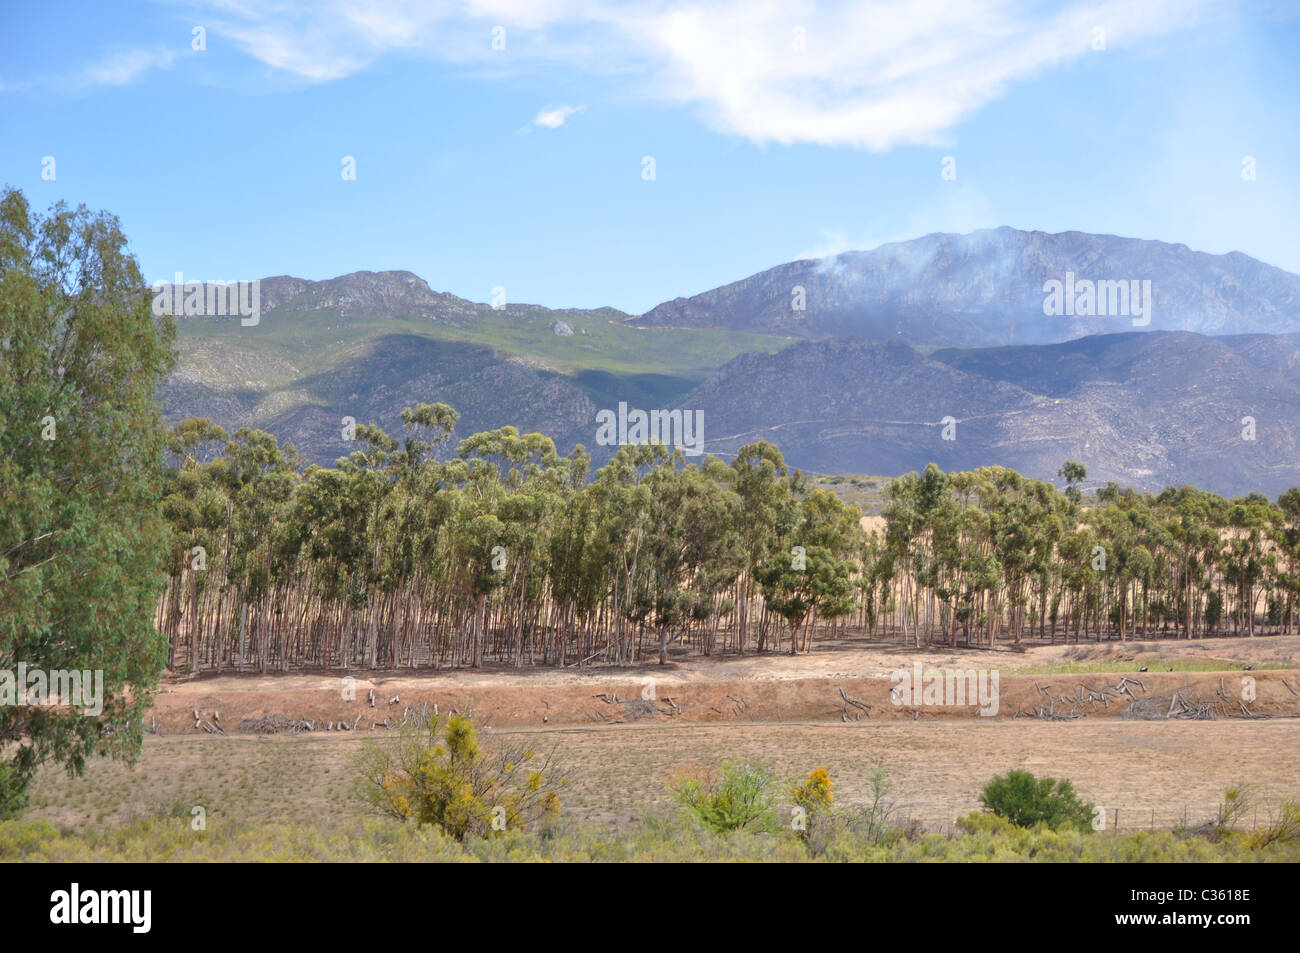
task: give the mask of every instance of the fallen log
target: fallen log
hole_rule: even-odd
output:
[[[842,698],[847,704],[855,707],[868,714],[868,718],[872,706],[865,703],[860,700],[849,697],[842,687],[838,689]]]

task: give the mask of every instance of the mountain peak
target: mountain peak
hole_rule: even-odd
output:
[[[312,281],[286,276],[262,279],[263,311],[291,305],[296,310],[338,308],[342,313],[413,311],[434,308],[459,299],[452,295],[433,291],[425,280],[408,270],[358,271],[321,281]]]
[[[636,324],[772,333],[810,338],[841,337],[899,340],[918,345],[970,347],[1054,343],[1083,336],[1134,330],[1174,330],[1208,334],[1243,333],[1289,333],[1300,331],[1300,277],[1236,252],[1219,256],[1191,250],[1186,245],[1074,231],[1051,233],[1002,226],[964,234],[936,233],[871,249],[791,262],[695,296],[666,301],[632,322]],[[1054,281],[1069,289],[1071,307],[1054,313],[1045,305],[1047,283]],[[1139,297],[1150,290],[1149,314],[1139,313]],[[1074,291],[1082,295],[1089,288],[1076,311]]]

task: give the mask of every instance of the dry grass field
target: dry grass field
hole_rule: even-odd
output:
[[[497,733],[523,736],[541,751],[554,749],[568,778],[565,813],[581,822],[611,826],[671,806],[665,784],[679,769],[742,757],[762,759],[790,779],[824,765],[835,780],[839,804],[863,803],[874,768],[888,771],[897,816],[944,832],[956,817],[978,808],[978,789],[992,776],[1015,767],[1072,780],[1081,797],[1107,808],[1109,823],[1126,830],[1201,822],[1212,816],[1226,787],[1243,782],[1254,786],[1260,819],[1283,797],[1300,795],[1300,672],[1300,636],[1072,646],[1030,646],[1027,650],[929,651],[858,639],[819,645],[809,655],[706,659],[680,657],[664,668],[538,670],[524,674],[486,672],[396,673],[356,679],[354,700],[343,698],[340,675],[232,675],[169,679],[156,699],[155,724],[136,767],[96,760],[79,780],[48,769],[35,781],[29,815],[75,830],[161,813],[183,816],[200,804],[215,818],[250,821],[354,818],[363,812],[352,792],[352,760],[365,742],[388,734],[376,721],[395,720],[414,702],[475,709]],[[998,717],[982,718],[972,708],[920,709],[890,705],[888,672],[918,660],[928,669],[950,667],[998,670],[1002,701]],[[1078,685],[1116,684],[1123,676],[1143,681],[1136,695],[1167,697],[1176,690],[1219,704],[1215,720],[1134,720],[1121,715],[1129,696],[1070,720],[1044,720],[1030,714],[1048,693],[1073,696]],[[295,734],[261,734],[238,723],[269,714],[314,720],[317,730]],[[1255,678],[1259,698],[1244,709],[1267,718],[1234,717],[1242,678]],[[872,706],[864,719],[841,701],[840,689]],[[195,708],[204,722],[219,717],[224,735],[194,727]],[[324,730],[329,722],[361,720],[354,731]],[[638,705],[652,676],[655,705]],[[1225,686],[1232,704],[1214,696]]]
[[[667,780],[681,768],[739,757],[761,758],[790,778],[824,765],[835,779],[840,802],[864,802],[872,769],[884,766],[895,785],[892,795],[899,821],[914,818],[933,830],[945,830],[955,817],[978,809],[978,789],[992,776],[1014,767],[1073,780],[1082,797],[1107,808],[1110,825],[1124,829],[1173,826],[1184,819],[1197,824],[1212,817],[1225,788],[1242,781],[1259,791],[1259,810],[1300,790],[1300,720],[1190,722],[1106,721],[1091,722],[998,721],[768,725],[628,725],[520,731],[540,750],[556,749],[570,783],[564,798],[566,814],[592,824],[620,824],[645,812],[668,809]],[[81,780],[46,771],[35,784],[29,816],[72,828],[121,822],[160,812],[188,816],[192,806],[203,805],[214,818],[261,820],[360,817],[362,807],[351,795],[351,759],[372,734],[199,737],[149,737],[137,767],[96,761]]]

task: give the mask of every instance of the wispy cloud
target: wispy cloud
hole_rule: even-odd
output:
[[[168,49],[131,49],[112,52],[86,68],[80,80],[91,85],[129,85],[149,70],[156,68],[168,68],[175,62],[176,54]]]
[[[643,0],[617,6],[585,0],[444,0],[438,3],[380,0],[361,6],[339,0],[313,5],[289,0],[256,6],[235,0],[216,0],[210,27],[262,62],[311,82],[338,80],[359,71],[390,52],[404,51],[519,73],[546,61],[596,73],[618,73],[642,95],[691,107],[716,130],[760,143],[811,143],[883,150],[902,144],[936,145],[960,121],[1019,83],[1080,58],[1136,45],[1225,10],[1222,0],[1085,0],[1058,5],[1006,0],[729,0],[719,3]],[[494,30],[500,28],[502,42],[493,47]]]
[[[544,107],[532,121],[532,125],[549,129],[557,129],[565,124],[569,116],[581,112],[585,109],[585,105],[572,106]]]
[[[659,74],[669,97],[700,107],[715,128],[758,142],[814,143],[884,150],[900,144],[936,145],[953,126],[1018,83],[1077,58],[1131,45],[1191,23],[1210,6],[1199,0],[1159,0],[1141,5],[1124,2],[1076,3],[1052,12],[1002,0],[913,0],[844,5],[763,2],[675,8],[654,19],[650,34],[665,62]]]

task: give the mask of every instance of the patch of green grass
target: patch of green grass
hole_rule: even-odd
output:
[[[414,316],[344,316],[336,309],[269,312],[256,326],[244,327],[235,318],[194,318],[177,321],[181,374],[255,407],[254,419],[272,417],[328,398],[321,388],[345,386],[335,375],[347,366],[365,363],[403,334],[447,346],[440,351],[448,362],[478,364],[494,358],[518,360],[541,372],[568,376],[601,407],[614,406],[620,398],[638,406],[667,406],[687,393],[728,360],[747,352],[774,353],[793,343],[793,338],[731,331],[635,327],[624,322],[625,315],[612,309],[549,312],[522,305],[496,311],[484,308],[443,320]],[[560,319],[574,329],[573,335],[556,335],[550,325]]]
[[[254,327],[242,327],[236,319],[193,318],[177,322],[181,355],[203,343],[214,343],[268,363],[278,360],[290,362],[301,376],[324,373],[377,338],[395,334],[412,334],[438,341],[485,345],[502,357],[522,356],[568,376],[591,370],[621,375],[660,375],[698,379],[739,354],[756,351],[772,354],[794,342],[793,338],[742,332],[672,328],[640,328],[623,323],[613,309],[532,313],[532,309],[507,308],[501,311],[486,310],[454,323],[418,317],[343,317],[334,309],[304,312],[270,312]],[[576,332],[570,336],[556,335],[549,326],[554,320],[565,320]]]

